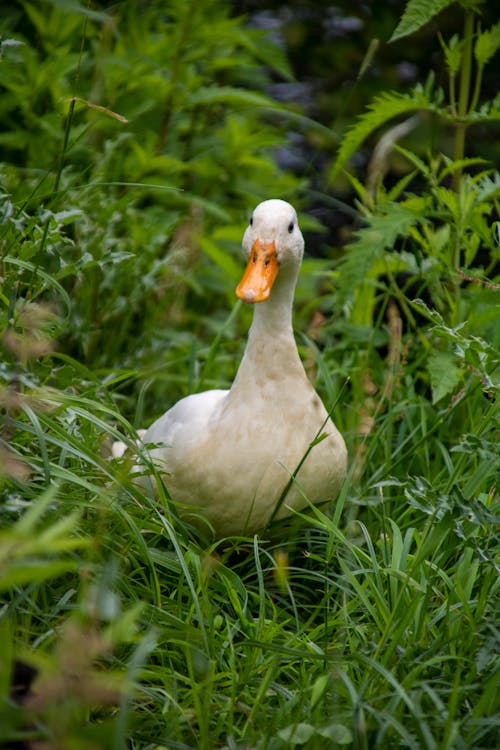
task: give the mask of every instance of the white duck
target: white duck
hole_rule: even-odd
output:
[[[282,517],[308,504],[333,500],[345,478],[347,458],[345,443],[307,377],[297,351],[292,329],[292,306],[295,287],[305,245],[294,208],[285,201],[274,199],[259,203],[244,234],[242,245],[249,262],[235,293],[243,302],[256,304],[246,349],[231,390],[213,390],[191,395],[179,401],[149,428],[142,439],[146,443],[162,444],[149,452],[164,476],[165,484],[183,514],[202,515],[209,521],[217,537],[252,533],[265,527],[272,517]],[[328,436],[309,449],[310,445],[321,432]],[[277,507],[287,484],[289,489],[281,505]]]

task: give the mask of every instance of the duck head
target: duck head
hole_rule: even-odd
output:
[[[269,298],[274,284],[279,276],[291,276],[295,282],[304,251],[304,240],[299,227],[296,212],[292,205],[280,199],[271,199],[261,203],[255,208],[243,237],[242,246],[248,260],[244,274],[236,289],[236,294],[240,299],[249,304],[265,301]]]

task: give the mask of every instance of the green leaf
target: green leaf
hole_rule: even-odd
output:
[[[338,723],[333,723],[316,731],[319,735],[328,739],[333,743],[340,745],[347,745],[352,743],[353,737],[351,730],[343,725]]]
[[[480,67],[484,67],[496,53],[500,47],[500,22],[490,28],[479,33],[474,48],[474,54],[477,62]]]
[[[110,16],[103,12],[98,12],[75,0],[48,0],[49,4],[61,10],[65,13],[77,13],[95,21],[103,22],[103,23],[110,20]]]
[[[391,42],[413,33],[417,31],[432,19],[436,15],[455,1],[453,0],[409,0],[398,25],[389,40]]]
[[[0,591],[8,591],[16,587],[36,583],[40,583],[50,578],[55,578],[70,571],[78,570],[78,563],[71,559],[62,560],[51,562],[45,562],[35,558],[28,561],[18,563],[8,566],[6,570],[3,570],[0,579]]]
[[[376,129],[395,117],[411,111],[422,110],[435,111],[436,106],[421,89],[416,89],[408,94],[401,94],[397,92],[385,92],[370,104],[367,110],[358,120],[354,126],[347,131],[342,139],[338,154],[330,175],[330,181],[333,181],[349,159],[358,149],[363,141]]]
[[[13,649],[11,626],[10,622],[8,618],[2,618],[0,621],[0,642],[2,645],[2,655],[0,659],[0,703],[8,700],[11,688],[12,665]]]
[[[427,367],[430,377],[432,393],[432,403],[435,404],[445,397],[449,395],[454,391],[461,379],[462,375],[462,371],[456,364],[456,360],[453,354],[448,352],[436,352],[430,356],[427,363]]]
[[[241,276],[244,268],[243,262],[237,263],[234,258],[229,255],[220,248],[218,244],[208,237],[200,237],[200,244],[204,253],[223,271],[227,278],[231,278],[236,283]]]
[[[30,534],[34,534],[37,524],[42,518],[46,511],[55,500],[59,490],[59,485],[56,483],[50,485],[48,489],[41,495],[37,502],[32,502],[28,509],[17,523],[15,527],[17,534],[26,536]]]
[[[291,725],[279,731],[278,736],[291,745],[302,745],[309,741],[315,733],[315,729],[311,724],[300,722],[301,723]]]
[[[194,93],[189,98],[189,103],[194,106],[200,105],[225,104],[248,107],[271,107],[274,109],[280,109],[279,105],[273,100],[257,92],[247,90],[228,86],[214,86],[216,85],[202,88]]]
[[[311,697],[310,704],[312,710],[321,698],[325,692],[328,685],[328,681],[329,679],[328,675],[324,674],[317,678],[314,683],[312,687]]]
[[[246,28],[239,33],[238,42],[269,67],[288,80],[294,80],[294,75],[285,52],[280,46],[271,42],[262,35],[259,30],[257,37],[248,33]]]
[[[47,528],[39,532],[38,539],[38,543],[43,546],[52,551],[60,551],[68,548],[70,549],[74,546],[81,546],[84,540],[70,538],[69,535],[76,531],[81,514],[80,511],[75,511],[64,516],[56,521]]]
[[[406,235],[410,227],[423,220],[422,216],[398,203],[384,204],[383,209],[369,218],[369,224],[358,231],[354,242],[348,246],[345,256],[340,266],[340,291],[341,300],[344,301],[354,292],[356,287],[369,276],[372,266],[383,254],[385,249],[392,249],[398,237]]]
[[[2,59],[3,53],[6,48],[11,47],[21,46],[25,43],[24,42],[14,39],[5,39],[1,41],[0,42],[0,60]]]
[[[12,265],[30,272],[34,275],[38,275],[45,283],[45,288],[49,288],[53,287],[59,294],[64,303],[67,311],[71,306],[71,302],[68,294],[64,288],[57,282],[55,278],[33,263],[17,258],[8,256],[3,259],[4,263]]]
[[[439,40],[444,53],[449,74],[452,76],[456,76],[460,68],[463,50],[463,40],[459,40],[458,35],[454,35],[450,40],[449,44],[447,45],[439,34]]]
[[[477,184],[475,197],[477,203],[489,203],[496,199],[500,196],[500,173],[497,172],[491,177],[487,175]]]

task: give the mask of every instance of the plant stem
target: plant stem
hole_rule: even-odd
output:
[[[479,64],[476,75],[475,85],[472,100],[470,107],[470,111],[472,112],[476,109],[479,99],[482,82],[483,66]]]
[[[477,60],[477,56],[476,58],[477,69],[476,72],[474,89],[471,102],[469,109],[470,112],[474,112],[477,106],[479,99],[482,82],[483,71],[484,69],[484,64]],[[477,26],[476,31],[478,39],[481,34],[481,22],[478,22]]]
[[[449,91],[450,105],[452,116],[456,116],[457,112],[456,103],[456,78],[455,74],[450,74],[449,87]]]
[[[460,85],[458,105],[458,117],[463,118],[467,114],[470,92],[472,65],[472,52],[474,28],[474,12],[468,11],[465,16],[464,35],[464,47],[460,75]],[[457,124],[454,147],[454,160],[459,161],[464,158],[465,148],[465,141],[466,125],[464,121]],[[462,170],[458,169],[454,172],[453,181],[453,188],[457,190],[461,178]]]
[[[54,183],[53,194],[56,194],[58,190],[63,168],[66,153],[69,140],[69,135],[76,101],[76,97],[71,97],[70,104],[66,124],[62,149],[61,151],[58,169]]]

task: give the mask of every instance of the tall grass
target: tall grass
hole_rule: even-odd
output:
[[[363,222],[340,261],[306,259],[297,291],[296,328],[300,351],[309,373],[350,445],[350,476],[333,508],[310,508],[254,537],[210,543],[180,518],[164,487],[155,501],[129,483],[130,458],[110,460],[109,444],[118,437],[133,447],[134,433],[185,393],[231,383],[244,345],[250,313],[234,303],[233,290],[240,268],[239,245],[247,213],[261,198],[280,195],[295,202],[308,200],[307,184],[277,168],[271,150],[281,142],[283,122],[311,130],[319,127],[269,99],[262,91],[271,76],[292,77],[283,51],[216,2],[177,2],[161,7],[126,2],[107,12],[72,3],[12,4],[2,19],[2,189],[0,194],[2,290],[0,577],[0,743],[3,747],[92,748],[338,748],[486,749],[496,746],[498,704],[498,325],[498,172],[463,157],[470,125],[498,117],[498,105],[462,95],[460,112],[437,91],[416,91],[404,98],[387,92],[350,128],[332,170],[340,170],[373,129],[408,111],[431,109],[445,129],[455,116],[459,127],[453,155],[425,156],[399,146],[409,170],[396,186],[385,188],[383,168],[369,189],[351,174]],[[475,40],[471,59],[456,58],[457,41],[444,41],[451,79],[471,91],[500,44],[498,29],[483,29],[469,9],[465,29]],[[413,32],[426,20],[410,2],[398,33]]]

